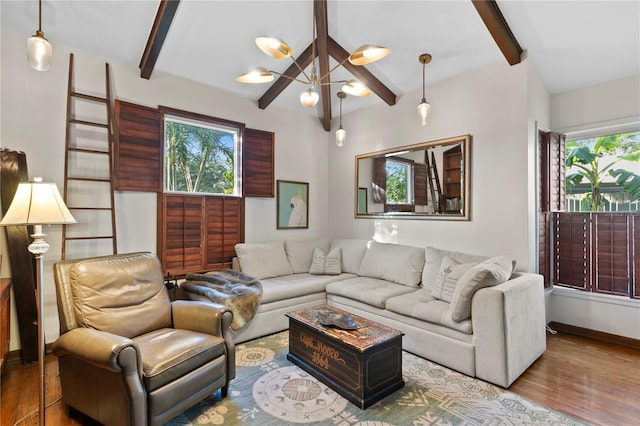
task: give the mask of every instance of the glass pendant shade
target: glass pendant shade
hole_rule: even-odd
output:
[[[281,59],[292,56],[292,52],[289,46],[285,42],[280,39],[276,37],[268,36],[261,37],[257,37],[255,40],[256,45],[266,54],[277,59]]]
[[[265,68],[259,67],[237,77],[235,81],[246,83],[263,83],[273,81],[274,77],[272,73]]]
[[[341,90],[346,93],[350,95],[362,97],[370,96],[372,92],[363,84],[357,80],[351,80],[344,84]]]
[[[343,147],[345,143],[346,139],[346,131],[340,126],[336,132],[336,145],[339,147]]]
[[[38,71],[46,71],[50,69],[52,54],[52,46],[44,36],[42,31],[38,30],[35,34],[28,39],[27,45],[28,61],[32,68]]]
[[[385,57],[390,53],[390,49],[381,46],[373,45],[365,45],[360,47],[354,52],[350,55],[348,59],[350,63],[357,66],[366,65],[381,59]]]
[[[317,103],[319,99],[319,95],[311,88],[307,89],[309,90],[303,92],[300,96],[300,100],[301,104],[305,107],[310,108],[314,107]]]
[[[417,106],[418,115],[421,121],[421,126],[425,126],[430,114],[431,108],[430,104],[423,98],[421,103]]]

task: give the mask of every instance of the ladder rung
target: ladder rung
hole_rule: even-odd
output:
[[[109,155],[109,152],[107,151],[96,150],[79,148],[73,148],[71,147],[67,149],[70,151],[79,152],[93,154]]]
[[[112,236],[97,236],[93,237],[66,237],[66,240],[84,240],[103,239],[111,239],[114,237]]]
[[[68,177],[67,176],[67,180],[83,181],[94,182],[103,182],[107,183],[108,182],[112,182],[108,179],[104,179],[90,178]]]
[[[108,207],[68,207],[70,206],[66,207],[70,210],[94,210],[109,211],[113,210],[112,208]]]
[[[99,127],[106,128],[108,128],[108,125],[103,123],[92,122],[84,120],[72,119],[70,119],[69,122],[83,125]]]
[[[107,102],[106,98],[90,95],[74,91],[74,92],[71,93],[71,96],[80,98],[96,102],[100,102],[105,103]]]

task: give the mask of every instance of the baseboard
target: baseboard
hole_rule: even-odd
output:
[[[609,343],[617,344],[635,349],[640,350],[640,340],[598,331],[576,326],[555,322],[551,322],[547,325],[553,329],[564,333],[576,335],[602,341]]]
[[[5,360],[5,365],[10,363],[17,362],[22,362],[23,358],[21,349],[17,349],[15,350],[9,351]],[[50,354],[52,350],[52,343],[47,343],[45,346],[45,354]],[[34,361],[35,364],[38,361]]]

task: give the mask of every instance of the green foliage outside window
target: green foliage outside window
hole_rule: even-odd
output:
[[[408,195],[409,169],[408,165],[393,162],[391,161],[387,161],[386,166],[386,202],[389,204],[409,204]]]
[[[223,194],[237,194],[241,191],[236,186],[236,152],[237,132],[231,129],[192,125],[165,117],[165,191],[178,192],[189,192]]]
[[[607,176],[611,176],[615,184],[628,194],[632,202],[640,199],[640,176],[632,171],[613,167],[623,160],[636,162],[640,161],[640,132],[618,134],[567,142],[565,145],[567,174],[566,179],[566,190],[570,191],[582,184],[587,184],[588,188],[585,192],[581,202],[581,211],[602,211],[606,210],[608,202],[603,196],[602,189]]]

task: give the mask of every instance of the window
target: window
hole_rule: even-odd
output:
[[[164,138],[165,142],[164,163],[164,192],[181,192],[241,196],[242,192],[241,183],[241,128],[220,122],[214,119],[208,120],[197,119],[164,113]]]
[[[636,298],[640,297],[640,214],[637,209],[640,196],[640,132],[620,133],[609,135],[592,134],[564,142],[564,135],[548,132],[540,132],[540,177],[539,182],[540,198],[539,225],[540,237],[540,271],[552,284],[593,292]]]
[[[604,211],[608,212],[623,211],[640,211],[640,132],[631,132],[572,140],[566,142],[565,148],[566,154],[566,211]]]
[[[413,194],[413,171],[412,162],[406,162],[395,159],[388,158],[386,162],[386,200],[387,204],[412,204],[414,199]]]

